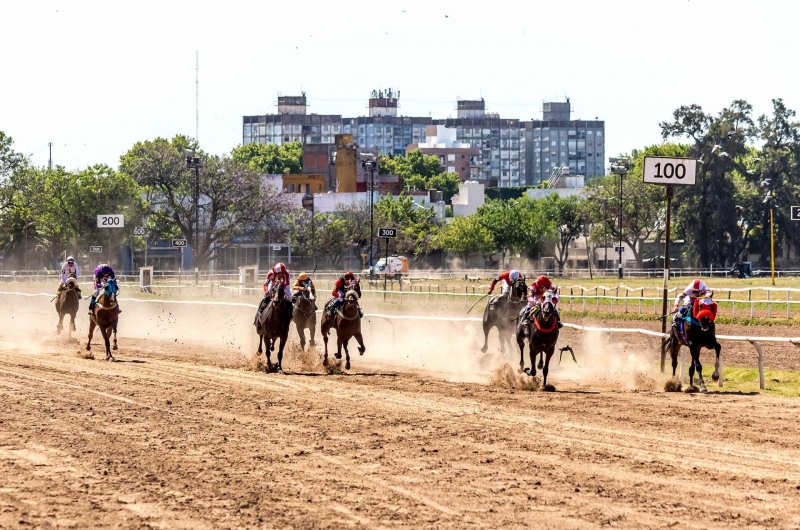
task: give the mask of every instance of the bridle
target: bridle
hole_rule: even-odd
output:
[[[313,306],[309,297],[308,299],[307,293],[310,293],[310,285],[305,285],[302,291],[300,291],[300,297],[304,300],[309,303],[310,309],[307,311],[303,310],[301,305],[297,303],[296,307],[299,312],[305,315],[309,315],[314,313]]]
[[[337,309],[337,313],[342,319],[350,321],[354,320],[358,318],[358,309],[357,305],[358,301],[358,296],[355,290],[350,289],[345,295],[344,300],[344,311],[341,309]],[[346,316],[344,313],[347,309],[352,307],[356,308],[355,309],[355,315],[351,317]]]

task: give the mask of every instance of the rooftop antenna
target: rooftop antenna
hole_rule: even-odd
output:
[[[199,49],[196,49],[196,122],[195,141],[199,142]]]

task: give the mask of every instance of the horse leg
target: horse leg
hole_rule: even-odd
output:
[[[716,353],[715,368],[712,374],[712,381],[718,381],[721,376],[720,371],[720,363],[721,345],[715,341],[714,345],[715,355]]]
[[[708,391],[707,390],[702,373],[702,365],[700,359],[700,348],[695,346],[692,350],[692,366],[690,369],[690,385],[692,382],[693,376],[691,373],[696,370],[699,379],[700,391],[704,393]]]
[[[328,366],[328,344],[329,336],[328,338],[329,330],[325,325],[324,320],[321,330],[322,335],[324,344],[324,352],[323,365]]]
[[[345,370],[349,370],[351,366],[350,362],[349,349],[348,350],[349,336],[347,339],[342,341],[344,347],[346,359]]]
[[[343,342],[341,335],[341,334],[337,329],[337,351],[334,355],[336,359],[341,359],[342,357],[341,353]]]
[[[299,322],[295,322],[298,335],[299,335],[301,350],[305,352],[305,347],[306,341],[305,336],[304,329]]]
[[[523,335],[521,335],[521,329],[517,334],[517,344],[520,350],[520,360],[519,364],[518,373],[523,373],[524,369],[524,360],[525,340]]]
[[[529,342],[529,355],[531,367],[526,373],[532,377],[535,377],[537,373],[537,369],[535,363],[537,353],[534,348],[534,342],[532,336]]]
[[[57,327],[57,334],[59,334],[60,335],[63,328],[63,324],[64,314],[63,312],[59,311],[59,321]]]
[[[102,326],[98,326],[104,341],[106,353],[106,361],[113,361],[114,359],[111,353],[110,338],[110,329]]]
[[[311,348],[315,347],[316,319],[314,318],[311,322],[309,329],[310,336],[309,341],[309,345]]]
[[[88,335],[88,339],[86,349],[87,351],[91,351],[91,342],[93,337],[93,333],[96,325],[94,318],[90,317],[90,323]]]
[[[539,353],[539,358],[538,369],[543,370],[544,364],[544,355],[545,355],[544,351],[540,352]]]
[[[354,338],[355,338],[359,345],[359,354],[362,355],[364,354],[366,349],[364,344],[363,337],[361,332],[357,332],[359,333],[354,334]]]
[[[274,367],[271,361],[271,352],[274,347],[274,339],[269,338],[265,338],[265,344],[266,358],[267,362],[265,370],[267,373],[274,371]]]
[[[678,357],[681,346],[679,342],[675,341],[673,337],[671,340],[671,344],[669,344],[672,363],[673,377],[674,379],[676,376],[676,372],[678,365]]]
[[[543,389],[546,391],[555,391],[555,387],[551,386],[552,390],[548,390],[547,382],[547,378],[549,371],[549,364],[552,357],[554,353],[555,347],[554,345],[548,349],[546,353],[546,358],[543,369]]]
[[[283,373],[282,369],[282,365],[283,353],[288,334],[288,333],[280,336],[279,340],[278,357],[278,362],[276,366],[276,372]]]
[[[113,349],[114,351],[118,350],[117,339],[117,327],[116,323],[112,326],[113,336]]]
[[[263,336],[262,334],[258,334],[259,339],[259,343],[257,352],[259,355],[263,353],[262,346]]]
[[[70,316],[70,330],[71,332],[76,331],[75,321],[76,313],[71,313]]]

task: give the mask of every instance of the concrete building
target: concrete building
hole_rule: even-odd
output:
[[[484,185],[475,181],[465,181],[459,188],[459,193],[452,197],[452,201],[453,217],[473,215],[485,202]]]
[[[441,125],[431,125],[426,128],[426,138],[424,142],[410,144],[406,148],[406,153],[418,148],[423,154],[437,156],[440,160],[441,172],[458,173],[460,180],[465,181],[480,178],[482,167],[481,150],[477,147],[472,147],[470,143],[459,142],[456,137],[458,132],[454,129],[449,129]]]
[[[528,147],[526,154],[525,163],[527,167],[525,184],[536,185],[549,179],[554,169],[558,167],[568,167],[572,175],[584,175],[588,180],[605,174],[605,138],[604,121],[594,120],[570,120],[571,108],[569,98],[564,102],[544,102],[542,120],[524,122],[525,143]]]
[[[319,174],[300,174],[298,175],[283,175],[282,184],[284,193],[295,193],[303,195],[315,193],[319,194],[325,192],[325,175]]]
[[[296,141],[306,144],[334,143],[335,134],[341,134],[342,122],[342,115],[329,115],[307,114],[307,101],[305,93],[300,96],[278,96],[278,113],[243,117],[243,144],[254,143],[271,144],[280,145]]]

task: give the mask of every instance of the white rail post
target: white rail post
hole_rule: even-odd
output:
[[[763,357],[763,353],[761,345],[758,341],[750,340],[749,342],[754,346],[758,354],[759,385],[760,389],[763,390],[765,389],[764,378]]]
[[[790,295],[791,291],[787,288],[786,295],[786,316],[787,320],[791,320],[790,307]]]
[[[754,315],[754,303],[752,300],[752,290],[748,290],[748,301],[750,301],[750,318],[752,319]]]
[[[767,314],[768,318],[772,318],[772,313],[771,294],[771,290],[767,288],[766,294],[767,292]]]

